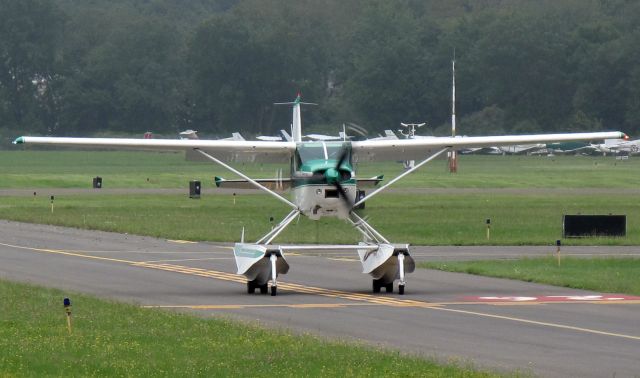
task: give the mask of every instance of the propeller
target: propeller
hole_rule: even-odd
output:
[[[340,179],[342,179],[342,175],[340,169],[340,168],[347,158],[348,158],[349,152],[346,148],[344,148],[336,165],[335,168],[331,168],[326,171],[333,170],[337,174],[337,178],[332,182],[340,194],[340,198],[344,201],[349,209],[352,205],[349,200],[347,194],[345,190],[340,183]],[[326,177],[327,172],[325,172]]]
[[[339,197],[344,201],[350,210],[353,204],[350,202],[346,191],[340,182],[351,177],[350,176],[351,172],[350,172],[341,168],[341,167],[349,157],[349,150],[345,148],[342,150],[335,166],[327,168],[323,171],[317,171],[310,177],[314,182],[321,181],[327,184],[334,186],[340,195]]]
[[[366,128],[356,124],[352,122],[349,122],[348,125],[347,129],[348,129],[359,136],[360,137],[364,139],[368,139],[368,131]]]

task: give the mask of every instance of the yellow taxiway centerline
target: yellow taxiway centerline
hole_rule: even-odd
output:
[[[347,292],[314,287],[297,284],[280,282],[278,286],[280,289],[312,294],[323,296],[394,307],[416,307],[441,311],[446,311],[455,313],[517,322],[594,334],[636,340],[640,340],[640,336],[628,335],[566,325],[555,323],[543,322],[520,318],[459,309],[447,308],[445,303],[433,303],[421,301],[407,300],[376,296],[368,294]],[[133,261],[81,254],[61,250],[26,247],[0,243],[4,246],[19,249],[78,257],[123,263],[130,265],[199,276],[241,283],[246,283],[246,278],[235,274],[168,264],[159,264]],[[450,302],[449,305],[457,304],[459,305],[470,304],[474,302]],[[240,305],[227,305],[228,307],[235,306],[240,309],[244,307]],[[497,304],[494,302],[490,303],[482,302],[482,304]],[[560,302],[548,302],[555,304]],[[578,303],[586,303],[582,301]]]

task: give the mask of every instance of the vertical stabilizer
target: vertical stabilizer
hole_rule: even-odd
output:
[[[455,103],[455,57],[453,61],[452,59],[452,114],[451,118],[452,132],[452,137],[456,137],[456,124]]]
[[[452,61],[452,112],[451,117],[452,137],[456,137],[456,127],[455,98],[455,50],[454,52],[454,58]],[[455,149],[451,149],[449,156],[449,167],[450,173],[457,173],[457,152]]]
[[[314,103],[307,103],[301,101],[301,95],[299,92],[294,102],[279,103],[275,103],[275,105],[293,105],[292,119],[291,130],[291,137],[294,142],[302,142],[301,105],[318,105]]]
[[[294,142],[302,142],[301,119],[301,111],[300,107],[301,101],[301,96],[299,93],[293,103],[292,123],[292,127],[291,134]]]

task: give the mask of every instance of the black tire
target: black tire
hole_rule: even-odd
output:
[[[247,293],[250,294],[254,294],[256,289],[255,285],[253,281],[247,281]]]
[[[260,286],[260,293],[263,294],[267,294],[268,292],[268,285],[266,282],[265,284]]]
[[[399,295],[404,295],[404,293],[405,285],[399,285],[398,289]]]
[[[275,286],[271,286],[271,296],[276,296],[277,294],[277,287]]]
[[[381,289],[381,286],[378,280],[373,280],[373,293],[380,293]]]
[[[393,282],[386,284],[385,287],[387,293],[392,293],[394,288],[393,286]]]

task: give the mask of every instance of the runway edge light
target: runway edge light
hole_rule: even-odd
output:
[[[69,334],[71,334],[72,330],[71,325],[71,302],[69,298],[64,298],[63,303],[67,319],[67,326]]]
[[[556,250],[557,260],[558,265],[560,268],[561,262],[561,257],[560,253],[561,247],[561,241],[559,238],[557,241],[556,239],[557,252]]]

